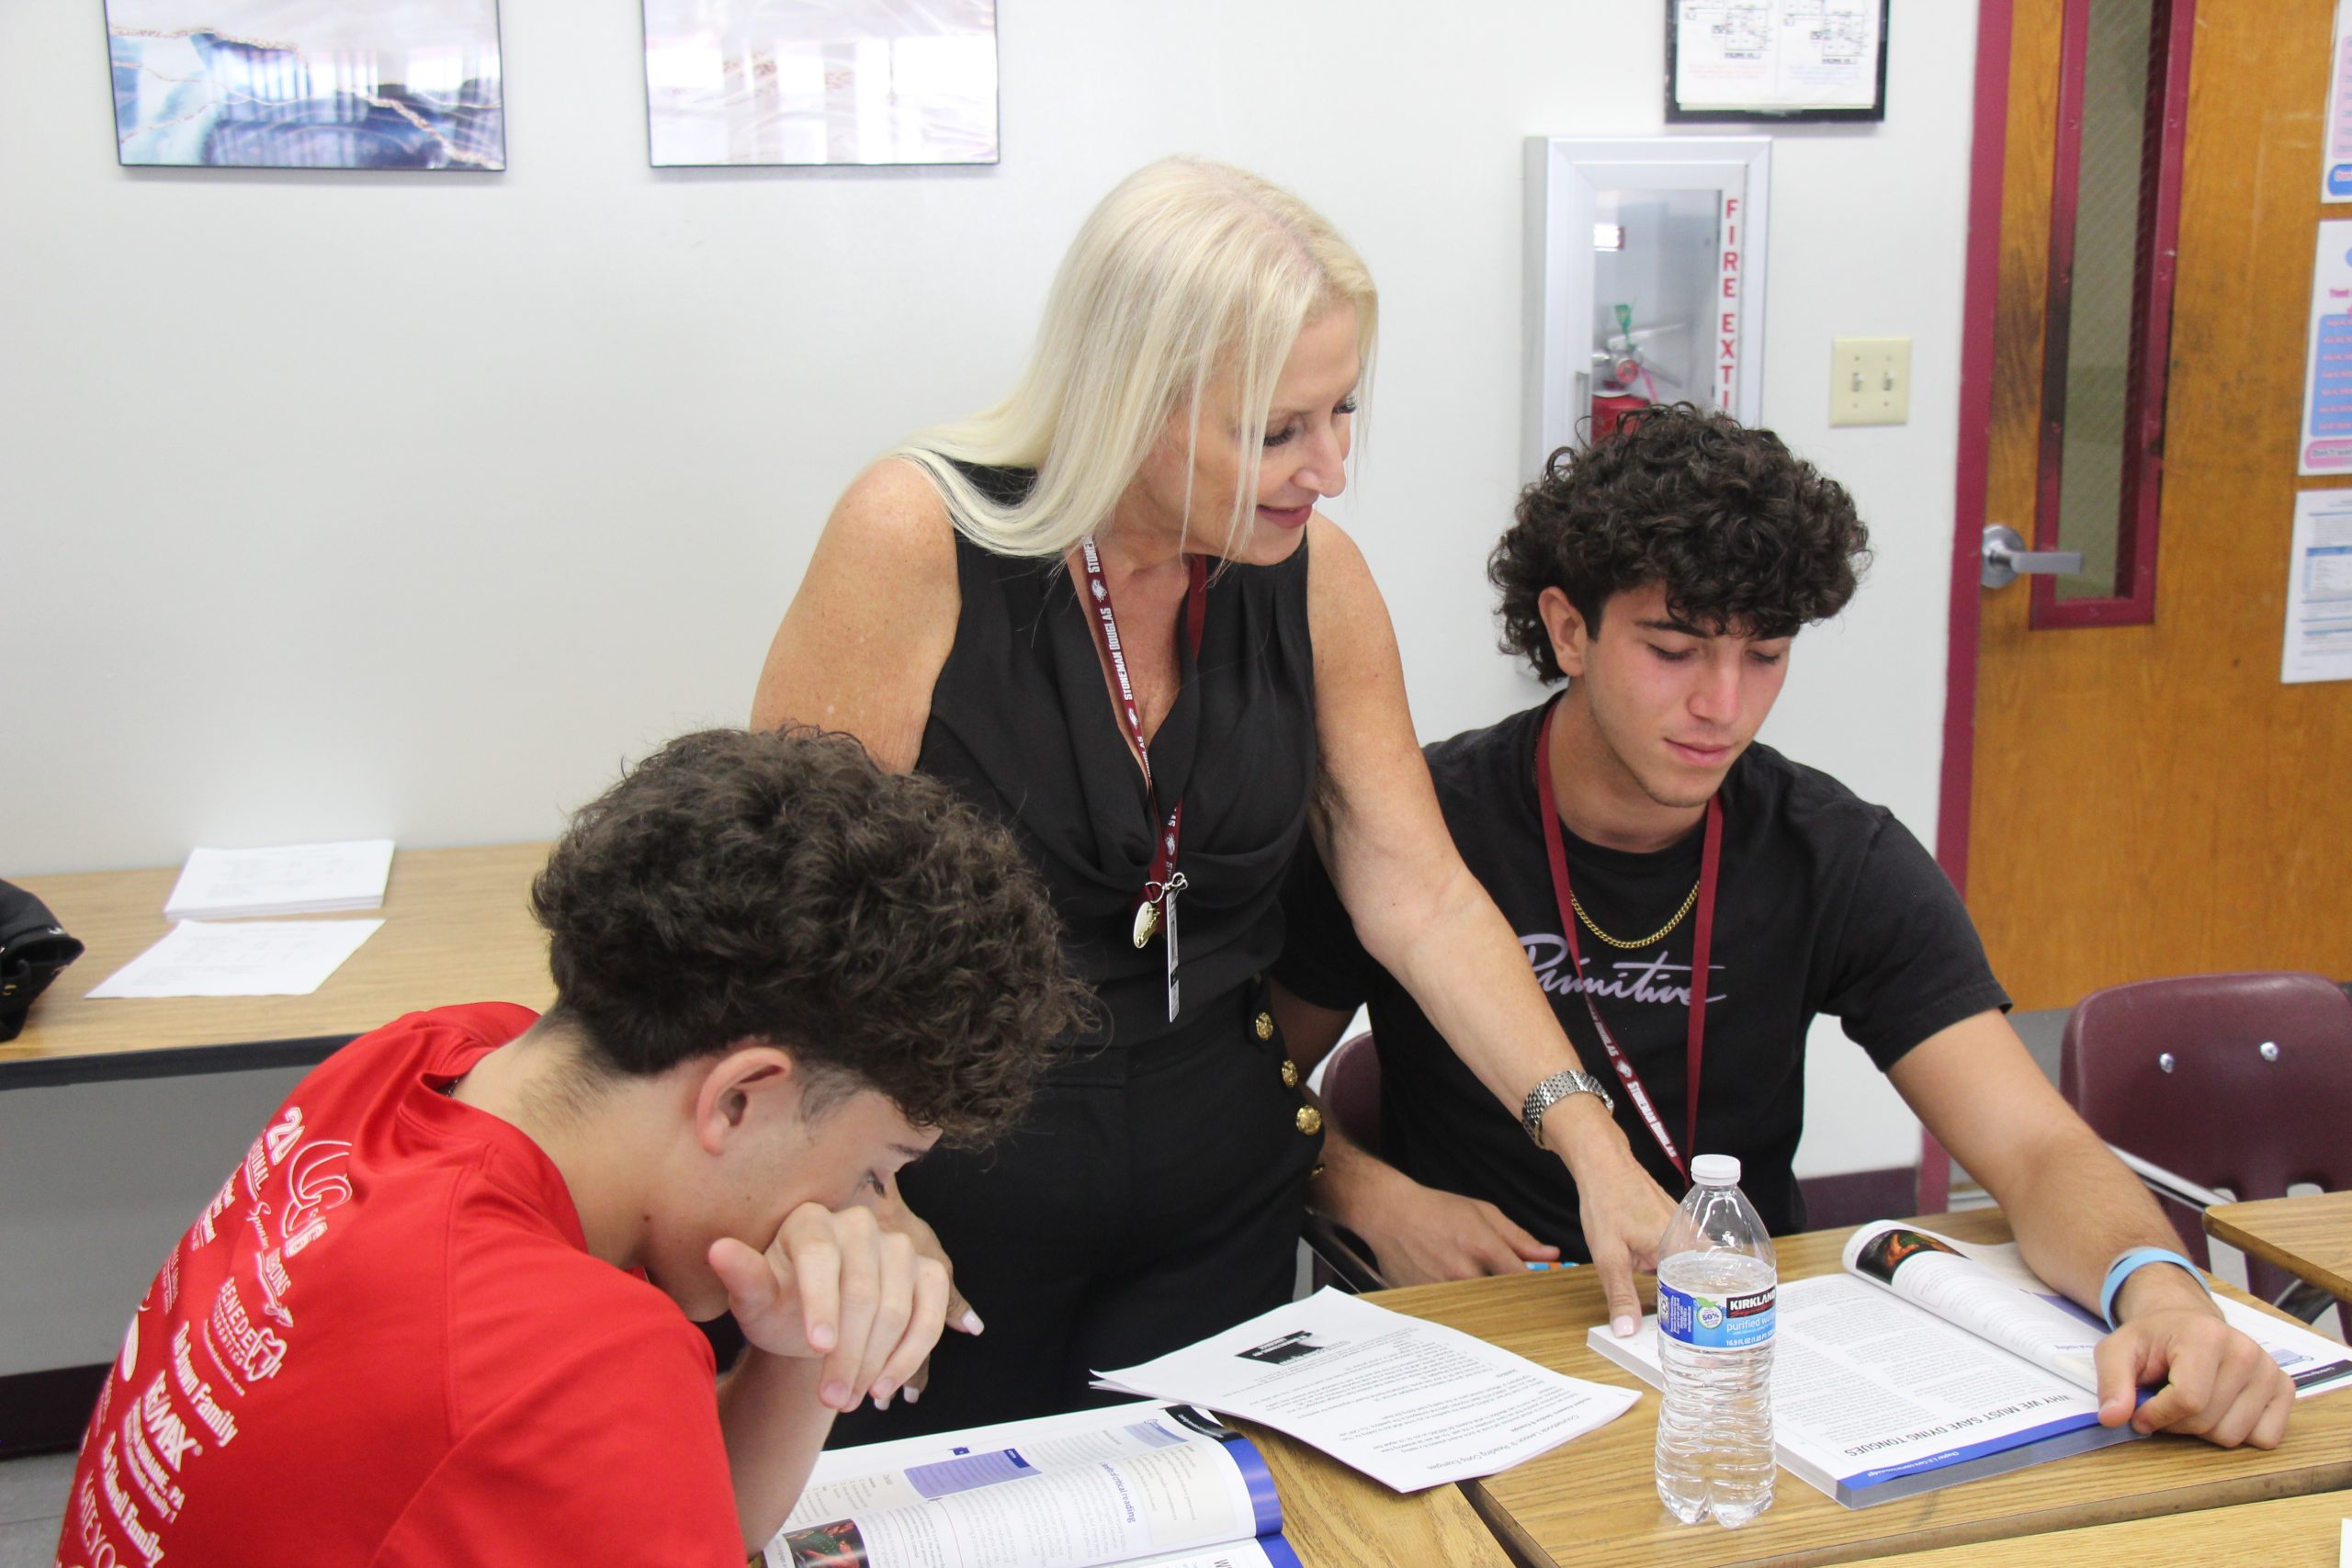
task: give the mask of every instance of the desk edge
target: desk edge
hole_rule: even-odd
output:
[[[0,1060],[0,1090],[200,1075],[316,1065],[358,1036],[355,1033],[203,1045],[162,1047],[147,1050]]]

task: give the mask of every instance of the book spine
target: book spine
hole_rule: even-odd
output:
[[[1281,1505],[1273,1479],[1261,1451],[1249,1438],[1238,1435],[1224,1440],[1224,1446],[1238,1470],[1247,1487],[1254,1516],[1254,1534],[1260,1537],[1279,1537],[1283,1522]]]

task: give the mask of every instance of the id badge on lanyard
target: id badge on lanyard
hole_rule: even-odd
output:
[[[1178,897],[1189,885],[1178,863],[1183,806],[1180,797],[1162,821],[1147,744],[1107,581],[1093,536],[1090,535],[1080,542],[1095,623],[1118,691],[1123,716],[1141,765],[1153,819],[1159,826],[1153,861],[1146,882],[1137,894],[1130,930],[1134,945],[1140,951],[1164,928],[1169,1022],[1177,1021],[1181,996],[1177,914]],[[1205,622],[1206,558],[1191,557],[1185,620],[1188,645],[1196,666]]]
[[[1584,977],[1562,829],[1553,787],[1548,740],[1559,701],[1555,697],[1539,729],[1535,761],[1540,812],[1558,916],[1581,998],[1612,1069],[1669,1162],[1688,1184],[1688,1163],[1632,1065],[1602,1019]],[[1689,987],[1689,1019],[1686,1035],[1686,1145],[1695,1145],[1713,916],[1719,868],[1723,815],[1719,794],[1707,801],[1693,949]]]

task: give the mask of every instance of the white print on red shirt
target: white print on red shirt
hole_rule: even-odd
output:
[[[349,1201],[353,1190],[345,1168],[351,1146],[345,1140],[318,1140],[304,1146],[288,1171],[288,1189],[292,1201],[280,1224],[280,1236],[289,1259],[326,1232],[324,1214]]]
[[[220,1446],[225,1446],[238,1435],[233,1416],[215,1399],[210,1383],[198,1375],[194,1365],[191,1333],[188,1324],[181,1323],[172,1343],[172,1365],[175,1382],[200,1421]]]
[[[235,1439],[240,1429],[232,1407],[251,1384],[275,1377],[286,1363],[294,1317],[288,1303],[298,1269],[291,1260],[329,1234],[332,1213],[354,1199],[347,1140],[309,1137],[300,1106],[290,1106],[253,1143],[184,1239],[190,1256],[219,1239],[230,1211],[245,1199],[243,1227],[252,1239],[250,1273],[239,1258],[213,1296],[208,1312],[190,1302],[191,1317],[175,1325],[166,1353],[161,1344],[142,1367],[141,1330],[175,1311],[183,1291],[182,1249],[174,1248],[141,1305],[93,1419],[99,1450],[75,1496],[69,1540],[86,1568],[157,1568],[164,1554],[164,1529],[180,1517],[187,1501],[183,1474],[194,1460]],[[233,1238],[241,1228],[232,1219],[225,1227]]]

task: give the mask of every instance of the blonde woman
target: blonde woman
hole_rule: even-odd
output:
[[[1089,1372],[1160,1354],[1288,1299],[1299,1219],[1322,1139],[1265,1006],[1258,976],[1281,950],[1280,884],[1303,831],[1312,832],[1365,945],[1406,985],[1513,1117],[1532,1100],[1543,1138],[1572,1171],[1615,1319],[1639,1317],[1630,1273],[1647,1262],[1674,1205],[1641,1169],[1598,1095],[1563,1090],[1578,1066],[1510,931],[1453,849],[1415,739],[1386,610],[1353,543],[1315,506],[1343,490],[1352,423],[1374,344],[1377,296],[1363,262],[1325,220],[1286,192],[1238,169],[1182,158],[1148,166],[1119,185],[1086,220],[1056,277],[1034,358],[1008,398],[971,420],[922,434],[860,477],[837,506],[768,656],[753,706],[756,726],[803,722],[857,734],[885,768],[932,773],[1012,827],[1057,898],[1071,965],[1098,993],[1102,1012],[1020,1131],[982,1161],[931,1157],[901,1176],[905,1204],[934,1227],[965,1295],[989,1314],[985,1336],[944,1342],[919,1405],[837,1427],[843,1442],[1037,1414],[1085,1402]]]

